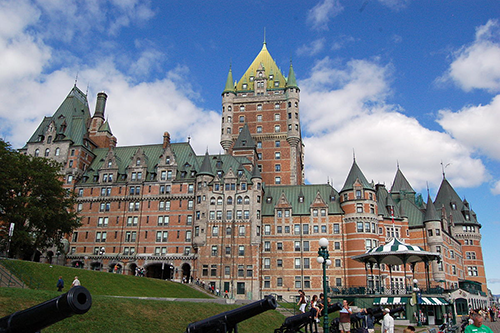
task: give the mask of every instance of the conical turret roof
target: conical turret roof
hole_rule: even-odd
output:
[[[238,149],[252,149],[256,148],[256,144],[251,135],[247,123],[245,123],[238,137],[233,146],[233,150]]]
[[[210,161],[209,155],[207,151],[202,162],[198,175],[208,175],[213,177],[214,175]]]
[[[230,65],[229,71],[226,82],[225,88],[223,92],[223,93],[230,92],[234,93],[235,92],[235,88],[233,78],[231,66]]]
[[[364,189],[369,189],[373,190],[373,186],[369,183],[354,159],[353,164],[346,180],[341,192],[353,189],[353,186],[355,182],[359,180],[359,181]]]
[[[292,88],[290,87],[298,88],[298,87],[295,76],[291,60],[290,62],[289,75],[288,74],[287,83],[287,88]]]

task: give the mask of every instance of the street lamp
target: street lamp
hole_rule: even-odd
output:
[[[327,247],[329,242],[326,238],[321,238],[319,241],[319,247],[317,261],[320,264],[322,264],[323,272],[323,291],[324,297],[323,302],[324,316],[324,320],[323,324],[324,332],[329,332],[328,325],[329,325],[328,320],[328,304],[327,300],[328,290],[328,284],[326,274],[326,267],[332,264],[331,260],[329,259],[329,255]]]
[[[99,251],[99,255],[101,256],[101,266],[100,268],[102,272],[103,269],[103,261],[105,253],[105,248],[103,247],[101,247]]]
[[[420,290],[418,286],[418,281],[417,279],[413,279],[413,283],[414,285],[413,290],[415,294],[415,298],[416,302],[415,301],[417,308],[417,326],[421,327],[422,326],[420,310],[420,306],[419,302],[420,298],[419,292],[420,294]]]

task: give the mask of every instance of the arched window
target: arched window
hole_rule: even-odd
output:
[[[242,198],[243,197],[239,196],[237,198],[237,204],[242,204]]]
[[[223,202],[222,197],[218,197],[217,200],[217,205],[222,205]]]
[[[215,205],[216,201],[215,197],[211,197],[210,199],[210,203],[211,205]]]
[[[39,149],[36,149],[34,155],[36,157],[40,156],[39,155]]]
[[[244,200],[244,204],[249,204],[250,203],[250,199],[249,196],[245,196]]]
[[[55,152],[55,156],[59,156],[60,154],[60,148],[58,148],[60,147],[56,148]]]
[[[231,196],[230,195],[227,199],[227,204],[230,205],[233,203],[233,200]]]
[[[43,156],[48,157],[49,156],[50,150],[49,148],[46,148],[45,153],[45,155]]]

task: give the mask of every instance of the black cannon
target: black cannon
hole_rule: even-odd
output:
[[[274,333],[290,333],[301,332],[303,328],[305,333],[309,332],[317,332],[317,324],[314,320],[315,314],[315,310],[311,310],[308,312],[299,314],[291,317],[287,317],[281,327],[277,329],[275,329]],[[328,312],[329,314],[340,310],[343,306],[339,303],[328,305]],[[320,317],[324,315],[324,309],[319,316]]]
[[[236,309],[221,313],[217,315],[192,323],[187,326],[186,333],[225,333],[232,332],[237,333],[237,324],[240,322],[262,313],[268,310],[276,309],[277,303],[273,296],[267,296],[263,299],[246,305]]]
[[[0,318],[0,333],[33,333],[38,332],[42,329],[71,316],[74,314],[85,314],[90,308],[92,303],[92,299],[88,290],[81,286],[71,288],[68,292],[57,297],[24,310],[16,312],[10,315]]]

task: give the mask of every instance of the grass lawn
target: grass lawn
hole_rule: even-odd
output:
[[[68,291],[75,276],[78,276],[82,285],[88,289],[92,296],[97,295],[156,297],[195,298],[210,298],[210,296],[198,291],[183,284],[155,279],[143,278],[118,274],[92,271],[61,266],[37,263],[33,262],[16,260],[1,260],[0,263],[9,269],[15,274],[15,272],[22,272],[23,277],[30,277],[36,282],[29,287],[44,290],[57,290],[56,285],[59,276],[62,276],[65,283],[65,287],[63,291]],[[28,284],[31,283],[27,278],[23,278],[24,282]]]

